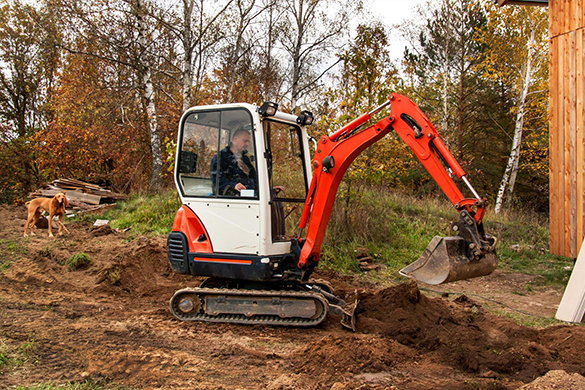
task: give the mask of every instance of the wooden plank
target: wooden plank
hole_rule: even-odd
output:
[[[67,191],[66,195],[68,199],[96,205],[100,203],[101,198],[100,196],[83,193],[79,191]],[[59,190],[40,190],[39,192],[45,197],[51,197],[64,192]]]
[[[557,64],[557,38],[549,40],[549,46],[548,60],[549,72],[549,93],[548,132],[548,157],[549,161],[548,166],[549,188],[549,244],[551,253],[557,253],[557,237],[556,232],[558,220],[556,217],[556,210],[558,210],[558,198],[557,191],[554,185],[556,181],[557,176],[555,167],[557,166],[557,151],[556,146],[558,142],[557,135],[556,115],[557,107],[557,77],[555,77],[557,73],[555,64]],[[549,26],[549,31],[552,29]],[[552,16],[549,18],[552,20]]]
[[[558,7],[559,3],[558,0],[551,0],[549,3],[549,36],[551,39],[557,35],[558,23]]]
[[[566,288],[556,314],[557,319],[568,322],[582,322],[585,311],[585,285],[583,281],[585,278],[585,249],[582,244],[583,249],[579,252],[578,257]]]
[[[567,6],[569,10],[569,14],[567,18],[567,32],[571,31],[575,31],[576,25],[575,27],[575,23],[577,20],[577,15],[575,15],[576,8],[575,6],[576,0],[572,0],[567,2]],[[575,257],[577,257],[577,254],[575,254]]]
[[[577,0],[575,5],[576,9],[577,17],[577,28],[580,28],[585,27],[585,0]],[[581,52],[581,53],[585,54],[585,53]]]
[[[557,213],[558,223],[556,234],[558,238],[558,255],[564,255],[564,245],[565,231],[564,233],[565,219],[564,207],[565,201],[564,170],[565,157],[564,152],[564,108],[565,104],[564,97],[564,68],[563,64],[564,56],[564,40],[562,36],[556,38],[558,42],[558,63],[557,67],[558,89],[557,129],[558,141],[557,148],[558,158],[558,162],[556,167],[557,171],[557,180],[553,185],[557,188],[559,200]]]
[[[569,47],[567,60],[569,65],[569,71],[567,75],[569,86],[569,108],[567,115],[569,124],[568,128],[569,136],[569,147],[570,151],[569,170],[570,179],[569,183],[570,189],[570,202],[567,206],[569,207],[569,235],[567,238],[569,242],[569,252],[571,257],[577,257],[578,254],[577,249],[577,158],[576,108],[576,76],[575,39],[576,33],[573,31],[567,34],[568,46]]]
[[[566,4],[566,0],[559,0],[558,2],[558,6],[557,10],[558,18],[555,34],[556,35],[560,35],[564,33],[565,8]]]
[[[557,69],[558,87],[557,128],[558,142],[556,146],[558,155],[558,161],[555,168],[557,171],[557,181],[552,185],[556,187],[559,199],[557,214],[558,224],[556,234],[558,238],[558,255],[564,255],[564,226],[565,222],[564,205],[565,198],[564,193],[564,164],[565,160],[564,151],[564,99],[564,77],[563,79],[564,69],[563,63],[564,55],[564,41],[560,35],[557,39],[558,45],[558,57]]]
[[[550,250],[552,254],[560,254],[560,239],[558,233],[559,218],[558,217],[560,205],[558,186],[555,184],[559,182],[558,168],[559,164],[558,143],[559,145],[558,106],[559,95],[558,80],[558,38],[554,38],[550,40],[549,60],[549,157],[549,197],[550,219],[549,223],[550,237]],[[556,0],[551,3],[555,4]]]
[[[585,141],[583,132],[584,130],[583,100],[585,94],[584,85],[584,80],[585,74],[583,71],[584,64],[583,57],[585,54],[583,46],[584,30],[582,29],[575,32],[575,84],[575,120],[577,147],[577,154],[576,158],[577,162],[577,208],[576,212],[577,216],[577,243],[582,244],[585,237]],[[581,251],[579,246],[577,252]]]
[[[561,0],[552,0],[549,5],[549,34],[551,38],[556,37],[559,33],[560,8]]]
[[[571,64],[569,60],[571,57],[570,48],[570,44],[567,34],[560,37],[563,42],[563,57],[561,63],[563,66],[563,114],[564,152],[564,162],[563,166],[564,186],[564,245],[564,256],[571,256],[570,243],[571,229],[570,220],[571,189],[570,164],[571,159],[570,150],[570,117],[568,114],[570,110],[570,80]]]
[[[563,33],[566,33],[572,31],[573,10],[573,4],[574,0],[565,0],[565,24]]]

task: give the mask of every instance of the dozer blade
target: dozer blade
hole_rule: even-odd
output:
[[[341,324],[342,326],[355,332],[356,332],[356,316],[355,312],[359,302],[357,299],[353,304],[349,304],[342,309],[343,315],[342,313]]]
[[[425,283],[434,285],[488,275],[496,269],[497,265],[497,257],[492,244],[490,251],[485,251],[479,255],[469,256],[470,251],[464,238],[459,236],[451,237],[445,237],[435,236],[418,260],[399,271],[401,275],[409,277]]]

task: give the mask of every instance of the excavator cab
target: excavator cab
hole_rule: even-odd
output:
[[[290,253],[291,240],[296,232],[295,218],[299,220],[311,175],[308,154],[308,138],[304,127],[297,123],[297,116],[276,111],[273,115],[263,116],[259,114],[259,107],[247,104],[222,105],[194,107],[185,113],[181,121],[176,159],[175,180],[183,205],[183,213],[191,215],[191,222],[187,223],[181,218],[174,223],[189,225],[189,230],[177,225],[177,232],[171,233],[177,240],[184,235],[188,235],[186,242],[194,252],[213,257],[220,253],[224,256],[265,258]],[[245,279],[258,278],[262,281],[273,279],[271,269],[265,269],[261,276],[255,277],[255,273],[235,272],[242,267],[231,261],[227,267],[219,259],[212,264],[204,263],[197,257],[188,261],[188,267],[183,266],[183,259],[175,261],[178,270],[188,270],[192,274],[222,278],[240,276]],[[249,142],[244,150],[236,151],[234,137],[246,132]],[[246,189],[236,189],[237,183],[243,183]],[[242,166],[247,175],[242,175]],[[233,273],[225,268],[234,268]]]

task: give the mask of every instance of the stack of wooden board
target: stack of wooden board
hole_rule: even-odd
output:
[[[35,191],[29,194],[29,198],[46,197],[52,197],[60,193],[66,192],[70,207],[79,211],[92,210],[105,208],[112,205],[118,200],[127,199],[128,195],[113,192],[97,185],[73,179],[57,179],[52,182],[44,185]]]

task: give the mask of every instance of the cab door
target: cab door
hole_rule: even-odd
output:
[[[186,112],[181,121],[179,133],[175,174],[175,181],[182,200],[198,217],[205,231],[198,239],[208,239],[214,251],[219,253],[258,254],[260,228],[258,179],[257,175],[256,128],[254,121],[253,106],[247,105],[199,106]],[[234,154],[231,149],[233,136],[237,132],[246,131],[250,136],[249,146],[234,160]],[[247,183],[248,187],[246,191],[238,191],[234,189],[233,178],[238,175],[237,160],[245,161],[245,170],[249,176]],[[224,174],[226,169],[231,172]]]

